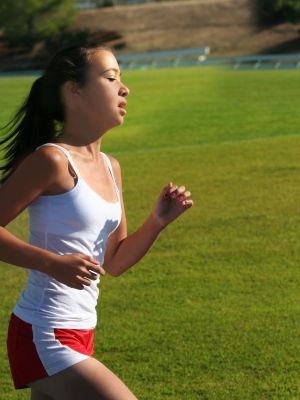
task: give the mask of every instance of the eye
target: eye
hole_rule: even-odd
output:
[[[113,81],[115,81],[117,79],[115,78],[108,77],[107,79],[112,82]]]

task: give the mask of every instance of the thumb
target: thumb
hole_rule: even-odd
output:
[[[100,262],[96,260],[91,256],[89,257],[91,262],[95,264],[100,266]]]
[[[85,257],[84,257],[86,260],[98,265],[100,265],[100,263],[91,256],[89,255],[85,255]]]

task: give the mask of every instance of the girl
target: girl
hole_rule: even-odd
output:
[[[106,272],[117,277],[139,261],[147,252],[162,230],[172,221],[193,205],[189,191],[170,182],[162,191],[149,216],[137,231],[128,236],[122,193],[121,169],[118,160],[99,151],[103,135],[111,129],[123,123],[129,89],[121,82],[119,64],[109,48],[102,46],[96,48],[74,47],[62,50],[56,54],[43,75],[34,82],[28,97],[10,124],[10,133],[0,143],[5,145],[6,152],[3,170],[3,184],[0,189],[0,259],[8,263],[31,269],[28,282],[11,315],[7,340],[9,360],[15,388],[30,387],[32,400],[83,400],[132,400],[137,399],[123,382],[100,362],[93,358],[93,330],[96,324],[96,307],[100,277]],[[9,233],[4,227],[11,221],[27,206],[29,210],[30,224],[30,243],[25,243]]]

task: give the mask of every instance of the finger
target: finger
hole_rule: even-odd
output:
[[[177,190],[177,194],[181,194],[185,192],[186,189],[185,186],[180,186]]]
[[[92,262],[93,264],[100,265],[99,261],[95,260],[92,256],[83,254],[80,254],[81,257],[85,260]]]
[[[188,198],[191,194],[189,191],[185,191],[184,193],[178,194],[177,198],[176,199],[180,201],[187,200]]]
[[[90,256],[90,261],[95,264],[100,266],[100,265],[99,261],[96,260],[91,257]]]
[[[78,283],[82,285],[89,286],[91,285],[91,280],[84,277],[78,276],[77,279]]]
[[[96,280],[98,278],[99,274],[96,273],[89,270],[87,271],[85,272],[87,273],[84,273],[83,277],[87,278],[91,280]]]
[[[92,257],[86,254],[78,253],[75,254],[78,255],[81,259],[86,260],[88,260]]]
[[[96,280],[99,276],[100,273],[101,275],[101,268],[99,265],[99,270],[95,271],[94,272],[95,266],[94,264],[86,263],[84,268],[81,269],[82,272],[81,277],[83,277],[87,278],[91,280]]]
[[[100,264],[97,265],[89,263],[85,265],[88,270],[93,273],[97,274],[101,274],[101,272],[103,269],[100,265]]]
[[[171,198],[175,198],[177,194],[177,190],[178,188],[176,185],[174,186],[169,190],[169,194]]]
[[[186,194],[179,194],[176,198],[177,201],[181,202],[187,199],[185,195]]]
[[[89,278],[89,279],[96,280],[99,276],[100,275],[104,276],[106,273],[106,271],[101,267],[99,267],[99,272],[95,273],[97,272],[92,271],[90,267],[88,267],[88,269],[86,273],[86,274],[83,275]]]
[[[175,185],[171,188],[170,188],[169,192],[171,193],[175,192],[178,188],[178,187],[179,186]]]
[[[171,198],[178,198],[178,196],[180,196],[184,195],[185,189],[185,187],[183,186],[181,186],[179,187],[171,193]]]
[[[172,181],[171,183],[170,181],[167,186],[163,189],[163,194],[164,198],[168,198],[170,193],[169,192],[173,185]]]
[[[189,208],[189,207],[193,206],[194,203],[193,200],[184,200],[182,203],[182,204],[185,208]]]
[[[81,283],[80,283],[78,278],[80,277],[78,276],[76,277],[78,281],[73,283],[74,284],[72,284],[69,286],[75,289],[81,290],[84,289],[84,285]]]

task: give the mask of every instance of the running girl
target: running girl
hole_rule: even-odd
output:
[[[28,97],[9,126],[9,131],[0,143],[5,150],[0,198],[0,259],[5,262],[30,269],[29,279],[11,315],[7,340],[9,360],[14,384],[17,389],[31,387],[32,400],[101,400],[132,400],[137,399],[123,382],[111,371],[93,357],[93,330],[96,324],[96,307],[100,277],[106,272],[114,276],[122,274],[144,257],[162,230],[194,204],[184,186],[177,186],[171,182],[163,189],[147,219],[136,232],[128,236],[122,193],[121,168],[116,159],[100,151],[102,136],[111,129],[122,124],[126,114],[126,106],[129,89],[122,83],[118,62],[109,48],[101,46],[95,48],[73,47],[58,52],[49,64],[44,74],[33,83]],[[9,233],[4,227],[28,206],[30,221],[30,241],[26,243]]]

